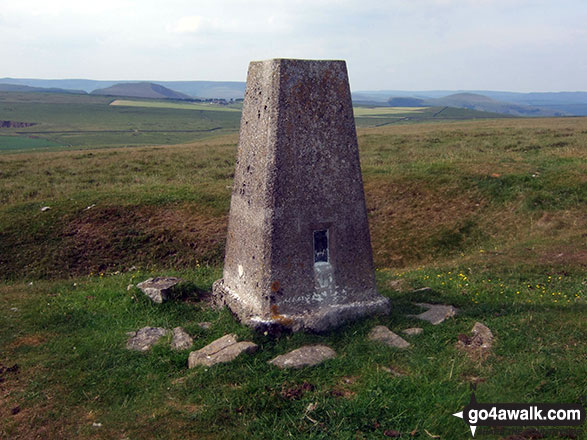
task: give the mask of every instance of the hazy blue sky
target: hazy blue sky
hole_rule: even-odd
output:
[[[224,80],[245,81],[248,61],[282,57],[347,60],[352,90],[398,89],[407,90],[454,89],[475,89],[521,91],[566,91],[587,90],[587,0],[212,0],[164,0],[160,1],[102,0],[0,0],[0,77],[70,78],[152,80]]]

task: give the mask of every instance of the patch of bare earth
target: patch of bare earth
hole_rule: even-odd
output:
[[[198,211],[197,207],[188,205],[180,206],[120,206],[98,207],[85,211],[66,225],[62,234],[63,240],[59,262],[68,266],[69,274],[83,274],[134,265],[156,263],[171,267],[194,266],[199,262],[220,260],[222,255],[227,220],[225,216],[219,217],[206,212]]]
[[[365,181],[365,189],[375,264],[380,267],[404,267],[408,265],[432,260],[434,248],[433,242],[439,231],[457,231],[484,207],[484,201],[476,194],[447,195],[421,185],[417,186],[413,184],[405,186],[399,183],[390,183],[383,179]]]

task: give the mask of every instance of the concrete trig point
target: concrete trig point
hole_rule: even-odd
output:
[[[358,150],[348,78],[345,61],[326,61],[276,59],[250,63],[243,107],[237,160],[231,201],[223,278],[214,284],[213,291],[221,303],[225,303],[246,324],[261,329],[275,325],[288,327],[295,331],[303,329],[321,331],[369,314],[389,312],[389,300],[377,294]]]

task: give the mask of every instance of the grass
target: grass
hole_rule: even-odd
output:
[[[200,103],[189,103],[169,101],[165,101],[129,100],[117,99],[110,103],[111,106],[143,107],[148,108],[164,108],[179,109],[194,110],[217,111],[240,112],[240,109],[233,106],[220,105]]]
[[[57,144],[64,145],[68,149],[118,147],[170,144],[178,144],[220,135],[237,132],[240,120],[240,113],[236,111],[216,111],[216,107],[208,106],[199,110],[190,110],[174,108],[111,106],[111,98],[95,96],[75,95],[22,94],[6,92],[0,92],[0,120],[35,123],[31,127],[2,129],[7,135],[29,137],[33,136]]]
[[[34,150],[60,147],[63,145],[45,139],[41,139],[34,137],[10,136],[0,136],[0,152],[10,152],[26,150]]]
[[[479,402],[542,402],[587,404],[585,271],[587,264],[585,245],[587,190],[587,118],[559,119],[506,119],[359,127],[359,143],[379,291],[393,300],[392,314],[359,321],[323,335],[298,334],[272,339],[241,326],[227,311],[210,308],[204,294],[220,276],[237,138],[233,133],[179,145],[95,148],[91,150],[5,153],[0,158],[0,278],[0,438],[121,438],[382,438],[396,430],[403,438],[469,438],[467,425],[450,414],[462,410],[470,398],[469,384],[476,383]],[[125,350],[126,332],[146,326],[183,327],[196,338],[194,350],[231,331],[260,345],[260,351],[227,365],[186,370],[188,351],[173,352],[163,343],[144,355]],[[325,343],[337,351],[338,357],[310,370],[282,371],[266,363],[272,358],[307,343]],[[133,285],[155,275],[178,275],[189,281],[194,294],[160,305],[151,304]],[[489,326],[496,338],[493,351],[485,360],[471,359],[455,346],[459,334],[468,334],[477,320]],[[396,332],[415,326],[424,327],[424,334],[408,338],[412,346],[407,352],[384,348],[365,339],[371,328],[381,323]],[[406,316],[421,312],[414,302],[450,303],[460,309],[458,316],[436,327]],[[39,109],[1,101],[16,112],[39,112],[38,124],[58,124],[43,118]],[[134,108],[138,115],[159,112],[198,115],[200,111]],[[101,113],[109,104],[83,97]],[[81,114],[72,126],[93,123]],[[212,322],[210,330],[200,328],[198,322]],[[419,287],[432,287],[427,293],[413,292]],[[583,427],[576,438],[587,438]],[[505,438],[497,433],[484,438]]]
[[[415,113],[421,113],[429,110],[429,107],[354,107],[354,117],[362,117],[366,116],[375,117],[385,117],[391,115],[403,115]]]
[[[541,280],[548,294],[540,297],[541,288],[530,290],[524,277],[534,275],[531,271],[505,274],[499,278],[464,268],[455,272],[437,269],[387,270],[377,272],[381,292],[391,298],[394,304],[391,316],[365,319],[324,335],[297,334],[275,340],[241,327],[226,310],[215,310],[194,298],[154,306],[139,291],[125,287],[154,273],[129,271],[60,281],[11,284],[2,288],[2,314],[0,342],[5,349],[2,362],[6,367],[18,362],[19,374],[6,373],[3,386],[10,393],[0,405],[3,438],[29,438],[38,435],[53,438],[383,438],[385,431],[399,431],[406,440],[416,430],[420,438],[428,438],[427,432],[445,438],[467,438],[467,425],[450,415],[462,409],[470,397],[469,383],[477,383],[477,399],[483,402],[580,402],[586,393],[585,366],[578,361],[585,356],[584,298],[573,297],[571,306],[556,301],[550,291],[580,292],[580,277],[570,273]],[[186,370],[188,351],[174,352],[162,343],[147,354],[125,351],[126,332],[148,325],[170,328],[180,325],[195,337],[197,349],[228,332],[234,332],[243,340],[253,340],[262,347],[256,355],[241,357],[231,364]],[[284,372],[266,363],[275,356],[308,343],[326,343],[337,352],[337,358],[315,368]],[[456,348],[457,334],[469,332],[475,321],[483,321],[497,335],[494,352],[485,362],[474,361]],[[388,350],[366,340],[369,329],[381,323],[396,331],[416,325],[424,327],[424,334],[410,339],[413,345],[408,351]],[[455,304],[460,310],[458,317],[436,327],[405,316],[420,311],[411,303],[423,300]],[[221,275],[217,269],[205,267],[176,273],[194,282],[197,289],[209,290],[212,281]],[[423,298],[418,293],[403,293],[388,287],[396,280],[403,289],[432,284],[436,292]],[[204,321],[213,323],[208,331],[197,326]],[[386,368],[402,373],[401,377],[390,374]],[[9,415],[18,406],[18,414]]]
[[[2,128],[0,139],[0,153],[37,150],[74,150],[113,147],[126,147],[152,145],[174,145],[188,143],[221,135],[238,133],[241,104],[221,105],[157,100],[126,100],[90,95],[0,92],[0,120],[31,123],[35,125],[18,128]],[[437,120],[445,121],[495,117],[499,115],[464,109],[453,109],[446,107],[423,108],[355,107],[357,125],[361,127],[380,126]]]

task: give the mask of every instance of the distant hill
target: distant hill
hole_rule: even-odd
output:
[[[391,107],[424,107],[428,106],[425,100],[423,99],[411,97],[393,97],[388,99],[388,105]]]
[[[520,104],[498,101],[487,96],[473,93],[460,93],[433,100],[438,105],[442,105],[454,107],[498,113],[516,116],[563,116],[565,112],[555,111],[550,109]]]
[[[0,82],[0,91],[5,92],[24,92],[26,93],[31,92],[54,93],[82,94],[86,94],[85,90],[77,90],[57,88],[31,87],[31,86],[11,84],[5,84]]]
[[[117,96],[154,99],[177,99],[175,100],[191,99],[191,97],[187,95],[170,89],[158,84],[146,82],[139,83],[121,83],[105,88],[92,91],[91,94],[98,95]]]
[[[419,107],[425,106],[436,107],[449,107],[458,108],[516,116],[563,116],[569,114],[563,111],[551,108],[534,106],[500,101],[481,94],[464,92],[466,93],[461,93],[451,94],[447,96],[435,98],[397,97],[392,97],[387,100],[388,105],[394,107],[404,107],[408,106]]]
[[[147,82],[157,84],[187,95],[193,98],[201,98],[205,99],[220,98],[229,100],[243,98],[245,89],[245,82],[229,81],[145,81]],[[80,89],[89,93],[95,90],[106,88],[119,84],[130,83],[135,83],[138,81],[109,81],[78,79],[64,79],[56,80],[21,78],[0,78],[0,83],[19,85],[34,87],[52,88],[73,89]]]

